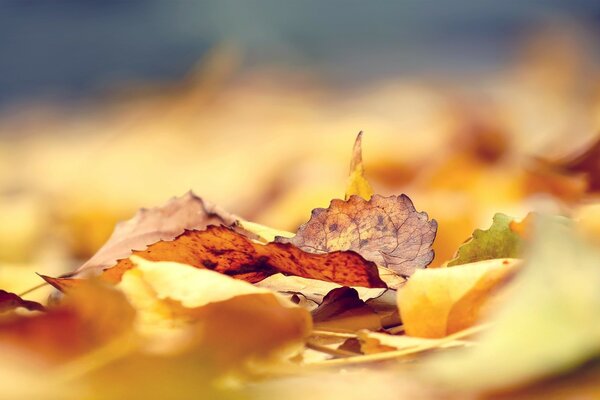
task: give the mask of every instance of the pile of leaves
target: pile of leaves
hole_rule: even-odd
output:
[[[109,240],[76,271],[60,276],[40,275],[44,284],[57,288],[45,305],[25,299],[26,295],[0,291],[1,398],[117,398],[368,398],[567,398],[571,396],[600,396],[598,357],[600,350],[600,286],[599,210],[596,204],[579,208],[574,218],[531,214],[521,222],[497,213],[489,228],[475,230],[450,260],[441,260],[431,268],[438,222],[416,209],[408,195],[375,195],[364,174],[360,133],[354,146],[345,198],[332,200],[328,208],[316,208],[296,233],[281,231],[242,219],[190,192],[159,207],[140,210],[132,219],[118,224]],[[584,174],[593,190],[598,170],[597,145],[578,158],[567,161],[538,160],[536,170],[552,176],[551,182],[560,182],[559,175]]]

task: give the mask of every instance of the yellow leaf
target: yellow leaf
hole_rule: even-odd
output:
[[[364,168],[362,160],[362,130],[357,136],[353,149],[353,150],[350,168],[350,173],[346,190],[345,199],[348,200],[353,195],[359,196],[366,200],[370,199],[374,192],[371,186],[364,175]]]
[[[411,336],[434,338],[439,338],[472,326],[478,321],[482,309],[490,299],[496,290],[514,271],[518,261],[514,259],[494,259],[447,268],[417,270],[406,284],[398,292],[398,303],[402,320],[407,334]]]
[[[220,368],[243,367],[245,362],[256,359],[288,356],[301,348],[312,327],[310,316],[308,312],[270,291],[210,270],[198,269],[188,265],[171,262],[151,262],[133,255],[132,260],[137,266],[126,272],[118,286],[124,292],[138,313],[136,326],[140,334],[154,342],[153,350],[169,353],[192,347],[203,349],[214,365]]]

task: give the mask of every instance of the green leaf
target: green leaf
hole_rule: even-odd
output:
[[[490,228],[486,230],[476,229],[473,233],[471,238],[458,249],[456,257],[452,260],[448,262],[447,266],[454,266],[491,259],[502,258],[517,258],[520,256],[523,239],[516,233],[511,230],[510,225],[513,218],[501,213],[497,213],[493,218],[493,222]]]

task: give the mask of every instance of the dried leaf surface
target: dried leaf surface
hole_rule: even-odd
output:
[[[190,192],[181,197],[177,197],[170,200],[163,206],[148,209],[142,208],[132,219],[117,224],[113,233],[107,242],[99,249],[97,253],[79,268],[75,274],[80,275],[84,273],[98,274],[102,269],[114,266],[118,260],[129,257],[133,251],[139,251],[156,242],[172,240],[186,230],[197,229],[203,229],[210,225],[221,225],[232,226],[236,224],[237,217],[210,203]]]
[[[454,340],[447,342],[442,342],[438,339],[416,337],[404,335],[394,335],[383,333],[367,331],[362,331],[358,333],[361,346],[361,351],[365,354],[370,354],[396,350],[400,350],[425,346],[435,345],[440,342],[439,348],[458,347],[468,345],[468,342],[461,340]]]
[[[493,222],[489,229],[485,230],[478,229],[473,232],[472,237],[458,249],[456,257],[452,260],[448,262],[448,266],[453,266],[486,260],[502,258],[516,258],[520,256],[523,242],[523,238],[515,230],[511,229],[511,223],[514,219],[504,214],[498,213],[493,218]]]
[[[214,271],[253,283],[258,282],[278,272],[285,274],[339,283],[343,285],[385,288],[385,283],[379,278],[376,265],[353,252],[334,252],[326,254],[314,254],[305,252],[290,244],[272,243],[265,245],[255,243],[244,236],[226,227],[211,226],[202,231],[187,231],[173,240],[158,242],[141,251],[133,251],[134,254],[151,261],[172,261]],[[105,270],[103,277],[113,282],[119,282],[123,272],[133,267],[131,260],[124,259],[119,261],[115,267]]]
[[[22,299],[21,297],[13,293],[2,290],[0,290],[0,313],[2,313],[14,310],[18,308],[24,308],[31,311],[44,311],[44,307],[39,303],[32,301]]]
[[[405,195],[385,197],[375,194],[369,201],[357,196],[351,196],[347,201],[333,200],[328,209],[314,209],[310,221],[300,227],[296,235],[292,239],[280,238],[276,240],[281,243],[291,243],[305,251],[313,253],[328,253],[334,251],[352,250],[378,265],[388,268],[403,276],[410,276],[416,269],[425,267],[433,260],[434,253],[431,247],[437,230],[436,220],[429,220],[426,212],[417,212],[410,199]]]
[[[457,266],[452,268],[441,268],[421,270],[416,272],[402,289],[398,290],[398,304],[407,335],[419,337],[434,338],[440,338],[467,328],[474,325],[480,318],[482,309],[491,299],[497,288],[509,278],[519,261],[511,259],[495,259]]]

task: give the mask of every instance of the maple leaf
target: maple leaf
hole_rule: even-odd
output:
[[[13,293],[2,290],[0,290],[0,313],[11,311],[18,308],[24,308],[31,311],[44,311],[44,307],[39,303],[34,301],[24,300],[19,296]]]
[[[456,266],[451,268],[440,268],[421,270],[417,271],[398,293],[398,304],[407,335],[421,337],[436,338],[445,336],[472,326],[480,319],[482,311],[500,285],[507,281],[514,271],[518,261],[511,259],[494,259]]]
[[[416,212],[414,205],[406,195],[385,197],[375,194],[369,201],[357,196],[352,196],[346,201],[336,199],[331,201],[329,208],[325,209],[321,208],[312,211],[311,219],[300,227],[293,238],[278,237],[276,241],[280,243],[290,243],[305,251],[313,253],[325,253],[350,250],[355,251],[366,259],[374,262],[378,265],[388,268],[403,276],[410,276],[416,269],[426,267],[433,259],[434,253],[431,247],[436,235],[437,225],[435,220],[429,220],[426,212]]]
[[[334,282],[344,285],[386,288],[385,283],[379,278],[376,265],[353,252],[334,252],[326,254],[313,254],[305,252],[290,244],[274,243],[263,245],[255,242],[229,228],[222,226],[209,226],[205,231],[187,231],[170,241],[160,241],[149,246],[146,250],[134,251],[133,254],[152,261],[171,261],[191,265],[197,268],[208,269],[250,282],[258,282],[269,276],[279,272],[286,274]],[[125,271],[133,267],[131,260],[122,258],[114,267],[105,269],[102,275],[104,279],[114,283],[118,282]]]
[[[136,250],[142,250],[152,244],[162,240],[171,240],[180,235],[186,230],[195,229],[203,229],[210,225],[221,225],[232,226],[236,225],[238,218],[217,206],[202,199],[190,191],[183,196],[172,198],[165,205],[148,209],[141,208],[134,217],[127,221],[117,224],[109,240],[86,262],[70,276],[81,275],[88,272],[95,274],[99,273],[102,269],[114,266],[118,260],[129,257]]]
[[[523,240],[521,236],[511,228],[511,223],[514,219],[504,214],[498,213],[494,215],[492,225],[486,230],[477,229],[473,232],[472,237],[459,248],[454,259],[448,262],[448,266],[453,266],[491,259],[504,258],[516,258],[520,256]]]
[[[354,144],[351,161],[350,169],[350,173],[346,190],[345,199],[348,200],[353,195],[359,196],[366,200],[370,199],[374,193],[372,188],[368,181],[364,176],[364,170],[362,158],[362,130],[357,136]]]

